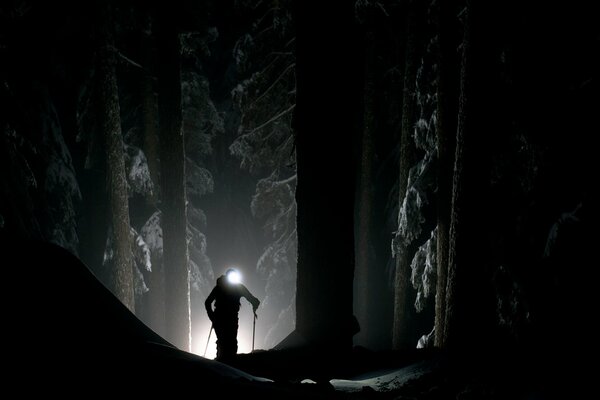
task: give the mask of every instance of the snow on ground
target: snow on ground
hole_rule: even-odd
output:
[[[207,359],[203,357],[199,357],[196,358],[196,362],[203,363],[203,368],[207,369],[223,377],[230,378],[241,378],[256,382],[273,382],[273,380],[266,378],[255,376],[223,363],[213,360]]]
[[[381,371],[357,377],[353,380],[335,379],[330,380],[331,385],[338,391],[349,392],[362,391],[366,386],[379,392],[386,392],[398,389],[408,382],[421,377],[432,371],[436,367],[429,362],[423,361],[403,368],[390,371]]]

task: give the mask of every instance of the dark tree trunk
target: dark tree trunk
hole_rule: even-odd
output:
[[[187,225],[185,185],[184,140],[182,126],[181,86],[180,69],[180,42],[172,9],[160,9],[158,33],[159,69],[159,99],[158,103],[160,128],[160,157],[161,179],[163,247],[163,261],[165,277],[165,299],[167,340],[182,350],[189,351],[191,347],[191,327],[188,252],[186,234]]]
[[[376,131],[376,111],[375,100],[376,96],[375,67],[375,35],[372,30],[366,33],[366,45],[364,69],[365,79],[363,101],[363,129],[362,129],[357,212],[358,218],[357,224],[356,251],[356,269],[354,281],[355,290],[354,307],[361,330],[355,338],[357,342],[367,345],[371,339],[370,327],[374,324],[370,316],[374,314],[371,309],[373,301],[376,301],[378,296],[371,292],[373,285],[373,273],[369,273],[375,269],[373,216],[374,188],[374,165],[375,149],[374,139]]]
[[[403,83],[402,117],[401,126],[398,199],[401,206],[406,194],[410,169],[415,163],[415,145],[412,136],[415,111],[415,93],[417,62],[417,17],[416,6],[410,1],[407,17],[404,78]],[[395,292],[394,301],[394,316],[392,345],[394,349],[400,349],[416,346],[411,340],[411,317],[414,313],[412,299],[414,292],[410,283],[411,270],[410,265],[414,251],[408,243],[401,239],[398,244],[399,250],[396,256]]]
[[[152,193],[147,196],[147,202],[152,206],[156,206],[160,197],[160,184],[159,141],[157,110],[157,99],[155,93],[155,72],[156,58],[153,39],[150,31],[151,27],[149,25],[141,34],[141,55],[143,70],[141,74],[140,87],[142,101],[143,129],[143,150],[146,157],[151,178],[154,185],[154,189]]]
[[[143,69],[140,78],[140,88],[142,104],[143,128],[143,150],[147,160],[150,176],[153,183],[154,189],[146,198],[146,203],[153,209],[158,208],[160,196],[160,175],[158,117],[158,107],[155,89],[157,57],[154,38],[152,32],[152,12],[147,10],[147,25],[140,35],[141,57]],[[147,276],[146,280],[149,290],[145,299],[144,318],[153,330],[162,335],[166,336],[165,313],[165,285],[164,266],[161,258],[152,253],[152,273]]]
[[[133,312],[135,312],[133,278],[133,267],[129,214],[128,196],[121,129],[120,112],[115,66],[114,40],[110,24],[112,20],[110,10],[108,6],[101,13],[100,46],[97,52],[97,66],[96,70],[98,82],[98,106],[101,131],[105,137],[107,159],[106,163],[111,225],[112,225],[114,257],[113,256],[112,288],[116,296]]]
[[[492,45],[485,41],[483,5],[475,1],[468,0],[464,15],[464,32],[460,78],[460,92],[454,169],[446,294],[446,315],[442,342],[446,347],[467,349],[480,348],[489,340],[490,319],[495,313],[487,296],[494,293],[493,288],[489,287],[486,272],[490,256],[486,242],[487,228],[484,216],[488,211],[488,193],[490,162],[488,145],[494,121],[490,105],[493,91],[488,74],[491,69],[488,49]]]
[[[361,70],[355,59],[356,30],[353,24],[354,16],[351,2],[318,3],[319,12],[315,14],[313,2],[296,2],[297,40],[297,102],[295,118],[298,185],[296,190],[298,246],[296,311],[296,330],[309,344],[327,346],[333,349],[350,349],[355,326],[352,309],[353,299],[354,247],[354,220],[355,170],[353,152],[353,137],[356,131],[356,122],[353,118],[358,112],[360,86],[355,83],[360,82]],[[336,20],[336,29],[331,29],[330,23]]]
[[[438,348],[443,346],[443,335],[445,323],[446,301],[446,285],[450,221],[450,212],[452,196],[452,177],[456,131],[457,102],[456,101],[458,70],[454,67],[457,63],[455,33],[457,20],[453,1],[440,1],[438,12],[438,42],[439,50],[437,83],[437,118],[436,123],[438,164],[437,183],[438,193],[437,212],[438,216],[437,227],[437,274],[435,306],[435,344]]]

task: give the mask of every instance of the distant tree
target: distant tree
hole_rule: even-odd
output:
[[[177,7],[160,7],[157,22],[157,34],[159,61],[158,76],[158,102],[160,133],[160,152],[163,248],[163,260],[165,272],[166,339],[181,349],[189,351],[191,347],[191,333],[189,265],[187,235],[187,221],[185,183],[185,157],[182,124],[181,76],[180,55],[180,40],[176,24]]]
[[[115,68],[115,55],[112,11],[109,4],[100,10],[99,36],[99,43],[96,54],[96,74],[98,93],[97,102],[101,129],[105,136],[107,180],[112,228],[114,248],[112,279],[113,290],[116,296],[133,312],[135,311],[133,273],[133,261],[131,255],[132,244],[130,234],[129,209],[127,186],[121,129],[119,98]]]
[[[156,91],[156,53],[155,42],[153,34],[153,20],[151,11],[146,11],[142,22],[144,25],[140,32],[140,41],[141,63],[142,67],[140,79],[140,87],[143,128],[143,138],[142,147],[146,157],[151,178],[155,189],[147,194],[147,202],[155,207],[158,203],[160,194],[160,172],[159,155],[158,110]]]
[[[438,201],[437,216],[437,278],[435,312],[435,345],[439,347],[443,346],[443,335],[445,323],[446,281],[447,272],[450,220],[450,211],[452,196],[452,178],[457,109],[456,94],[457,90],[456,85],[458,71],[455,65],[457,61],[456,48],[458,44],[455,40],[458,20],[456,19],[453,1],[442,1],[438,3],[437,14],[438,49],[437,88],[437,117],[436,121],[438,169],[437,174]]]
[[[406,197],[409,180],[410,167],[415,163],[415,145],[412,135],[415,112],[415,87],[418,57],[418,30],[416,5],[411,1],[408,5],[409,9],[406,15],[406,25],[405,64],[404,71],[401,127],[398,196],[401,205]],[[410,339],[411,315],[414,311],[411,302],[410,265],[414,249],[409,249],[410,243],[401,237],[397,237],[395,255],[396,259],[394,313],[392,345],[395,350],[414,346]]]

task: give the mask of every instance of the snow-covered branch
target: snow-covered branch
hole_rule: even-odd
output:
[[[276,85],[288,72],[294,68],[296,64],[292,62],[292,64],[285,68],[283,72],[279,75],[265,91],[263,91],[261,95],[250,103],[251,104],[247,107],[250,108],[255,104],[266,96]]]
[[[261,129],[276,121],[290,112],[295,108],[296,104],[294,104],[290,106],[290,107],[276,115],[267,121],[257,127],[253,129],[249,132],[243,135],[244,136],[252,135],[252,134]]]

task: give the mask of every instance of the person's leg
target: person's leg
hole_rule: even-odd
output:
[[[223,328],[223,324],[219,321],[215,320],[213,323],[213,326],[217,340],[216,341],[217,350],[216,359],[218,360],[222,359],[224,355],[226,352],[223,347],[224,341],[223,339],[227,336],[226,335]]]
[[[233,316],[223,321],[223,326],[221,340],[222,357],[229,357],[234,356],[237,352],[237,332],[238,328],[237,321],[237,316]]]

